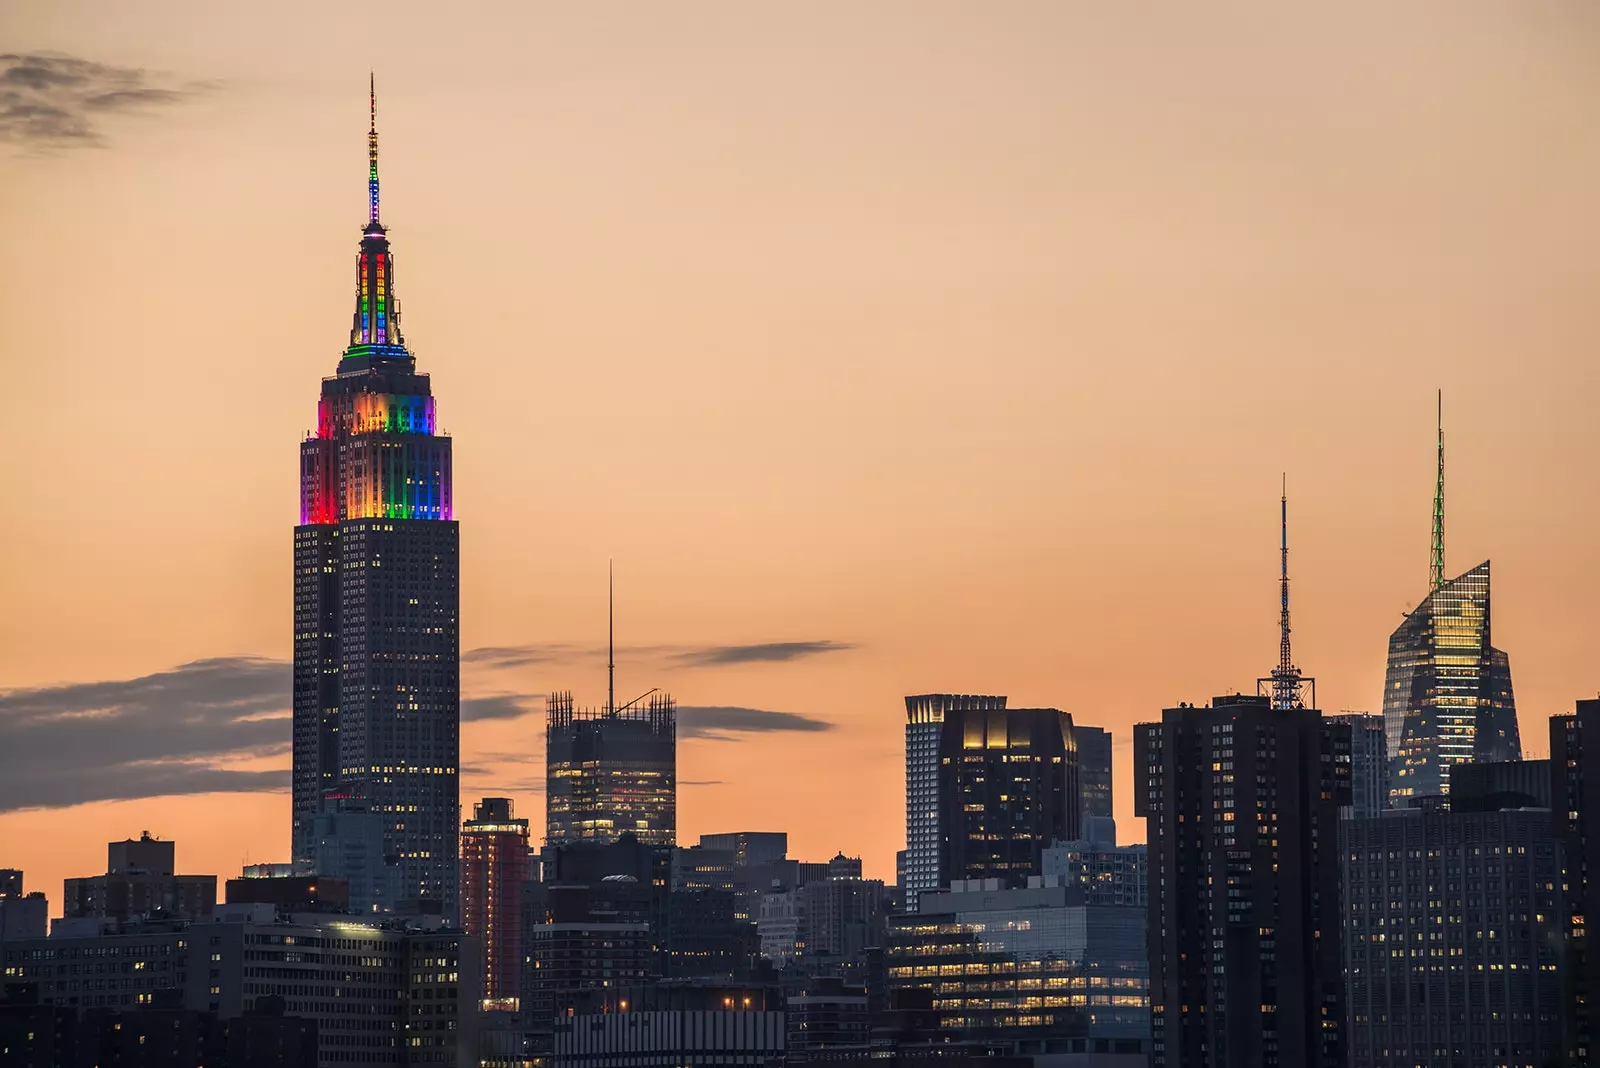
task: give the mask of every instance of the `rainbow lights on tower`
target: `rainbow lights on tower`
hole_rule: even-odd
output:
[[[375,79],[369,79],[367,213],[359,243],[354,313],[348,342],[333,374],[323,379],[314,429],[300,445],[300,522],[295,531],[295,597],[293,849],[300,870],[351,879],[351,906],[361,912],[428,912],[452,917],[456,910],[459,800],[459,534],[453,518],[451,440],[439,433],[429,375],[420,372],[401,332],[392,251],[380,211]]]

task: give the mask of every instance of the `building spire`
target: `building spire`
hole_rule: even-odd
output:
[[[380,204],[376,118],[375,75],[369,72],[369,116],[368,153],[369,219],[364,228],[358,260],[356,306],[346,359],[354,357],[409,358],[399,324],[400,308],[394,290],[394,266],[385,229],[379,220]]]
[[[375,73],[369,70],[370,120],[368,141],[369,157],[369,180],[370,222],[375,224],[379,222],[380,214],[380,201],[378,159],[378,134],[376,128]]]
[[[1301,672],[1292,664],[1287,529],[1286,472],[1283,477],[1280,507],[1281,541],[1280,608],[1280,662],[1271,675],[1272,689],[1272,706],[1276,709],[1285,710],[1304,706],[1300,694]]]
[[[1439,589],[1444,583],[1444,498],[1445,472],[1444,439],[1442,425],[1442,388],[1438,391],[1437,438],[1437,478],[1433,512],[1430,583],[1430,593]]]
[[[606,709],[608,714],[616,712],[614,681],[614,562],[608,559],[608,697]]]

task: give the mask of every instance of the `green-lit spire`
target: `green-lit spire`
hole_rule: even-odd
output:
[[[1438,394],[1437,451],[1437,479],[1433,513],[1431,563],[1430,592],[1438,590],[1444,583],[1444,441],[1442,425],[1442,388]]]

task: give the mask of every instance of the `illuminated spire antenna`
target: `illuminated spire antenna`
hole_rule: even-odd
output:
[[[1283,477],[1280,501],[1280,657],[1278,665],[1269,677],[1258,680],[1258,695],[1266,690],[1274,709],[1287,710],[1307,707],[1302,687],[1310,685],[1312,697],[1312,706],[1315,707],[1314,680],[1305,678],[1293,662],[1291,643],[1290,586],[1288,561],[1286,472]]]
[[[608,714],[616,712],[614,681],[615,677],[614,648],[614,562],[608,559],[608,699],[606,708]]]
[[[1442,389],[1438,391],[1437,410],[1437,478],[1433,512],[1430,581],[1430,593],[1439,589],[1444,583],[1444,503],[1445,469],[1444,440],[1442,425]]]
[[[378,160],[378,134],[376,128],[375,73],[369,70],[370,120],[368,144],[369,150],[369,180],[370,222],[379,223],[380,205]]]

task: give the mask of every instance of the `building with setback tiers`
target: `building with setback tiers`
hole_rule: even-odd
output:
[[[907,851],[904,887],[907,910],[915,911],[917,895],[961,880],[999,878],[1007,887],[1024,885],[1029,875],[1039,873],[1041,852],[1055,841],[1077,839],[1080,829],[1078,765],[1072,716],[1057,709],[1007,709],[1005,696],[930,694],[907,697],[906,758]]]
[[[1521,751],[1508,655],[1491,644],[1490,562],[1486,561],[1447,582],[1444,567],[1444,458],[1442,416],[1438,433],[1438,469],[1433,521],[1433,538],[1429,593],[1390,636],[1383,707],[1390,764],[1389,793],[1392,807],[1404,807],[1412,797],[1448,794],[1450,770],[1457,763],[1520,760]]]
[[[380,216],[374,97],[369,143],[369,213],[358,251],[354,317],[349,342],[333,376],[323,379],[316,429],[300,445],[300,517],[294,536],[294,598],[293,857],[303,870],[317,870],[319,857],[337,867],[320,873],[350,878],[353,904],[383,911],[438,913],[452,918],[457,912],[459,805],[459,543],[453,512],[451,440],[437,433],[435,400],[401,334],[393,258]],[[352,843],[318,842],[317,816],[337,804],[365,818],[343,822]],[[372,901],[373,886],[386,887],[388,897]]]

